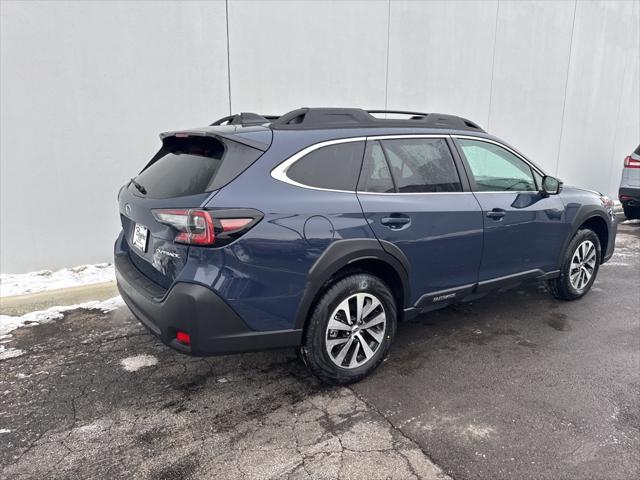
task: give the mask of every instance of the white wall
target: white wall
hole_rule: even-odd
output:
[[[623,159],[640,141],[640,1],[576,2],[572,0],[553,2],[418,2],[393,0],[373,2],[242,2],[2,2],[0,40],[0,270],[4,273],[108,261],[118,225],[115,197],[118,187],[138,171],[159,144],[157,136],[160,131],[205,124],[232,111],[279,113],[301,106],[352,106],[436,111],[466,116],[524,151],[549,172],[570,183],[599,189],[615,197]]]
[[[0,208],[0,265],[2,273],[109,261],[119,221],[115,197],[119,187],[142,167],[159,145],[158,132],[207,123],[228,111],[228,92],[225,5],[221,3],[74,2],[3,2],[1,31]]]

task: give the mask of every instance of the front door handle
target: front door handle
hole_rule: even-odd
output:
[[[504,209],[496,208],[495,208],[490,211],[486,213],[486,216],[495,220],[500,220],[506,215],[506,211]]]
[[[410,217],[402,215],[404,216],[395,216],[385,217],[381,219],[381,223],[386,226],[392,229],[400,229],[410,224],[411,220]]]

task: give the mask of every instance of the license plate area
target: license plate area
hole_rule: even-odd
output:
[[[147,252],[148,236],[148,228],[140,224],[136,224],[134,228],[132,239],[132,245],[137,248],[143,252]]]

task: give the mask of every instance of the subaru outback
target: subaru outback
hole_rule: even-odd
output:
[[[225,354],[295,346],[312,372],[326,382],[341,384],[358,381],[373,371],[388,354],[399,321],[458,302],[476,299],[491,291],[533,281],[545,281],[550,293],[560,300],[575,300],[585,295],[593,285],[600,265],[610,259],[614,251],[616,223],[611,200],[596,192],[564,186],[517,150],[465,118],[434,113],[369,111],[352,108],[302,108],[277,117],[245,113],[225,117],[208,127],[162,133],[162,146],[138,175],[122,187],[118,195],[122,230],[114,246],[118,290],[134,315],[166,344],[183,353],[200,356]],[[380,114],[400,114],[406,118],[379,118]]]

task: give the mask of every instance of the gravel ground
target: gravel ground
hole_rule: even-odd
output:
[[[16,330],[8,346],[26,353],[0,361],[0,478],[135,478],[170,479],[203,478],[368,478],[453,478],[616,479],[639,478],[640,468],[640,224],[620,225],[616,256],[602,268],[593,291],[581,301],[566,303],[554,300],[537,285],[492,295],[480,301],[448,308],[401,325],[390,357],[373,376],[349,388],[327,387],[318,383],[289,350],[201,359],[185,357],[161,345],[136,322],[126,308],[107,313],[84,310],[69,311],[61,320]]]

